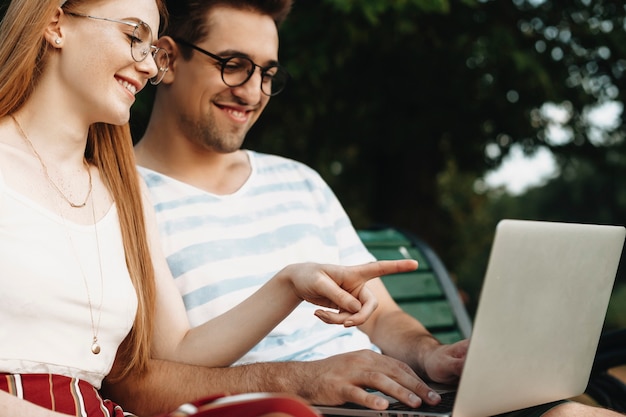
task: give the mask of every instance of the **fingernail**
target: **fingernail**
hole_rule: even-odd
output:
[[[386,401],[382,398],[379,397],[375,399],[375,406],[378,408],[386,408],[388,405]]]
[[[428,394],[428,398],[432,401],[438,401],[442,398],[440,396],[437,392],[433,391],[430,391]]]
[[[421,405],[421,398],[416,395],[412,393],[412,394],[409,395],[409,401],[410,405],[414,407],[419,407],[417,406]]]
[[[344,327],[352,327],[354,324],[354,322],[350,320],[344,322]]]

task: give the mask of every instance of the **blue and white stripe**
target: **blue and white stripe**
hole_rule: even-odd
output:
[[[251,175],[239,190],[229,195],[215,195],[147,169],[138,168],[148,186],[157,214],[164,252],[186,306],[192,325],[197,325],[228,310],[255,291],[287,264],[313,262],[351,265],[374,260],[361,243],[344,210],[331,190],[317,173],[303,164],[281,157],[247,151],[252,167]],[[312,313],[317,307],[304,303],[239,362],[318,359],[338,352],[332,349],[352,350],[372,347],[368,337],[357,330],[323,324]]]

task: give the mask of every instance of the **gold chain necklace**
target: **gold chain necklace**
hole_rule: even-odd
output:
[[[74,208],[84,207],[90,196],[92,202],[91,207],[92,221],[93,221],[99,267],[100,281],[100,301],[98,309],[98,314],[97,325],[94,318],[92,302],[89,287],[84,270],[79,258],[72,238],[67,226],[65,217],[63,214],[63,210],[59,208],[59,212],[63,220],[66,231],[84,283],[88,301],[93,338],[91,348],[92,353],[96,355],[100,353],[101,348],[98,342],[98,336],[100,325],[103,301],[104,296],[103,289],[103,279],[101,255],[95,213],[95,204],[92,192],[92,180],[91,171],[85,157],[83,160],[88,172],[89,182],[89,189],[85,201],[81,204],[77,205],[71,202],[56,185],[49,176],[47,167],[39,154],[13,114],[10,114],[11,117],[15,123],[21,136],[30,148],[38,160],[45,176],[50,185]]]
[[[26,142],[32,151],[39,160],[42,166],[43,171],[45,176],[47,180],[61,197],[73,208],[81,208],[85,206],[92,192],[92,183],[91,172],[89,168],[88,164],[85,158],[83,158],[83,162],[87,170],[89,178],[89,185],[87,193],[83,202],[78,204],[71,201],[64,193],[56,184],[49,175],[47,168],[38,152],[34,147],[32,143],[28,138],[21,126],[13,114],[10,114],[11,117],[15,123],[19,132]]]
[[[79,265],[87,293],[93,337],[91,349],[92,353],[96,355],[100,353],[101,348],[98,342],[98,334],[100,326],[102,307],[104,297],[103,288],[103,279],[101,255],[98,233],[95,214],[95,202],[92,193],[91,198],[91,203],[92,219],[94,226],[95,239],[98,256],[98,260],[100,279],[100,302],[98,308],[98,316],[97,325],[95,325],[94,321],[91,297],[89,288],[82,265],[79,260],[71,236],[70,239],[75,256]]]

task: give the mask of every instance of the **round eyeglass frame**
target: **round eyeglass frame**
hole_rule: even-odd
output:
[[[261,70],[261,84],[260,88],[263,94],[270,96],[275,96],[282,92],[285,88],[290,76],[287,70],[279,64],[276,64],[265,67],[259,65],[246,56],[238,55],[227,57],[222,57],[205,50],[192,43],[180,38],[175,38],[174,42],[193,49],[219,62],[220,64],[220,71],[222,80],[226,86],[233,88],[241,86],[250,80],[257,67]],[[246,76],[242,81],[234,83],[230,83],[226,81],[227,77],[225,71],[228,67],[229,62],[236,59],[248,61],[250,64],[251,71],[246,71]],[[267,78],[271,83],[270,92],[265,91]],[[267,72],[276,68],[276,74],[272,75]]]

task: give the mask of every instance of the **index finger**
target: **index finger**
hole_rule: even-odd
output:
[[[354,271],[354,274],[346,275],[340,284],[352,282],[351,277],[355,276],[358,278],[351,283],[358,285],[363,284],[367,281],[381,276],[405,272],[409,272],[415,270],[418,266],[417,261],[410,259],[405,259],[401,260],[387,260],[377,261],[351,267]]]
[[[362,304],[358,298],[366,282],[374,278],[384,275],[415,270],[417,266],[417,262],[413,260],[398,260],[394,261],[378,261],[354,266],[346,267],[331,265],[325,265],[325,273],[331,280],[321,282],[322,290],[317,290],[322,294],[339,309],[352,313],[357,313],[362,308]]]

